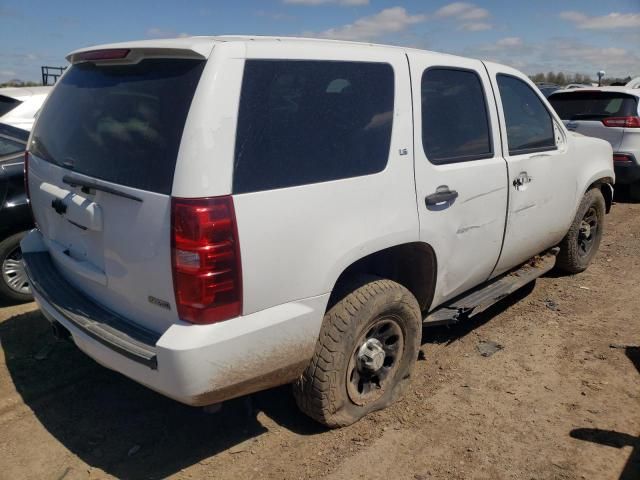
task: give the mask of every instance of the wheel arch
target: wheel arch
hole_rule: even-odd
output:
[[[437,274],[437,260],[434,249],[429,244],[422,242],[411,242],[385,248],[367,255],[355,261],[342,270],[334,284],[329,302],[328,309],[353,289],[353,282],[356,278],[368,275],[392,280],[404,286],[415,296],[422,311],[428,311],[434,297]]]
[[[610,177],[603,177],[591,182],[584,194],[588,191],[595,188],[600,190],[605,200],[606,210],[605,210],[607,214],[610,213],[612,206],[613,202],[614,190],[613,186],[614,180]]]

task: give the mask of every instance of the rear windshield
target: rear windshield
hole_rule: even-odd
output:
[[[14,98],[3,95],[0,95],[0,117],[4,115],[18,106],[22,102]]]
[[[190,104],[204,65],[203,61],[175,59],[147,59],[135,65],[117,66],[100,66],[90,63],[73,65],[57,84],[36,124],[30,147],[32,153],[50,162],[89,176],[131,187],[163,194],[170,194],[179,145]]]
[[[609,117],[638,116],[637,103],[637,99],[633,96],[622,93],[615,92],[585,91],[587,92],[576,92],[560,93],[554,94],[549,97],[549,101],[562,120],[598,120]]]

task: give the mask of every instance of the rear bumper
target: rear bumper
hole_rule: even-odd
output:
[[[619,152],[632,156],[632,162],[624,163],[614,162],[614,169],[616,176],[616,184],[628,184],[640,182],[640,158],[626,152]]]
[[[323,295],[281,305],[249,315],[212,325],[174,324],[161,334],[148,331],[123,318],[116,316],[82,294],[62,278],[48,253],[38,246],[42,243],[40,233],[33,229],[23,242],[24,258],[36,301],[47,319],[62,324],[70,333],[74,342],[81,350],[104,366],[116,371],[164,395],[186,404],[198,406],[211,404],[289,382],[299,376],[312,356],[329,295]]]

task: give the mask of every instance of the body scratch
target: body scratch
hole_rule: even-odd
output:
[[[507,187],[501,187],[494,189],[487,192],[481,193],[468,198],[461,203],[466,203],[468,202],[476,199],[502,190]]]
[[[532,204],[526,205],[516,210],[514,210],[514,213],[519,213],[525,210],[532,208],[536,206],[535,202],[534,204]]]

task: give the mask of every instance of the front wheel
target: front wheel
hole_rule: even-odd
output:
[[[557,259],[557,267],[561,270],[571,274],[584,272],[598,251],[604,229],[604,219],[606,207],[604,197],[599,189],[591,189],[585,194],[569,231],[560,245],[560,252]]]
[[[399,398],[407,385],[418,353],[421,339],[421,312],[415,297],[403,286],[393,281],[368,277],[359,282],[359,286],[329,309],[325,316],[313,358],[306,370],[294,386],[294,394],[299,408],[308,415],[326,426],[333,427],[345,426],[354,423],[369,413],[386,407]]]

